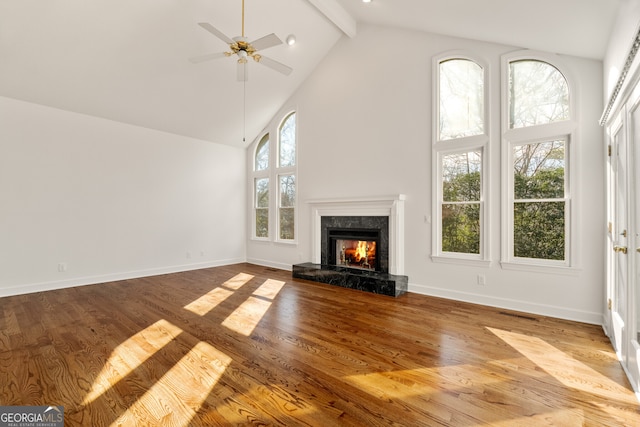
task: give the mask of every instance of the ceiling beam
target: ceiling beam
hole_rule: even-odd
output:
[[[345,34],[350,37],[355,37],[357,31],[357,27],[355,19],[335,0],[307,0],[322,13],[337,27]]]

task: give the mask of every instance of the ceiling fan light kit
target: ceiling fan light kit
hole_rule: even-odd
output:
[[[193,63],[199,63],[203,62],[224,56],[237,56],[238,69],[237,76],[239,81],[247,81],[248,74],[246,68],[249,57],[255,61],[287,76],[294,70],[286,65],[257,53],[268,48],[282,44],[282,41],[273,33],[260,38],[250,43],[244,33],[244,0],[242,2],[242,35],[232,39],[208,23],[199,23],[198,25],[218,38],[227,44],[230,50],[222,53],[204,55],[188,59]],[[289,45],[295,43],[295,36],[291,35],[286,38]]]

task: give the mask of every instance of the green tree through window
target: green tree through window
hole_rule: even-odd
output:
[[[479,151],[462,153],[443,156],[442,163],[442,203],[441,207],[442,223],[442,251],[475,254],[480,254],[480,231],[481,169],[482,157]]]
[[[295,173],[296,161],[296,113],[294,112],[285,117],[279,129],[278,162],[278,204],[278,238],[281,240],[288,240],[290,241],[295,239],[295,217],[296,195],[296,177]]]
[[[565,260],[565,209],[565,144],[563,140],[547,142],[515,146],[513,150],[514,168],[514,215],[513,248],[515,257],[554,260]]]
[[[269,133],[265,133],[260,140],[256,147],[254,155],[254,168],[253,172],[254,178],[254,186],[253,190],[254,202],[254,237],[259,238],[269,238],[269,186],[270,152]]]
[[[269,220],[269,178],[255,179],[255,222],[255,236],[261,238],[268,238]]]

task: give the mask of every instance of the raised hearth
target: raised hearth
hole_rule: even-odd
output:
[[[408,288],[408,277],[403,275],[395,275],[368,270],[361,270],[333,265],[325,265],[309,263],[293,265],[293,277],[308,280],[329,284],[347,288],[396,297],[406,292]]]

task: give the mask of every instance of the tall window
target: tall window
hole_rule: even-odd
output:
[[[480,237],[481,225],[480,221],[481,201],[481,182],[482,158],[481,151],[472,151],[460,153],[443,155],[441,160],[442,168],[442,196],[441,209],[442,231],[442,252],[480,254]]]
[[[254,163],[254,203],[254,236],[257,238],[269,238],[269,168],[270,152],[269,135],[267,132],[260,140],[255,150]]]
[[[434,135],[434,189],[435,199],[433,216],[433,232],[434,236],[433,259],[463,259],[485,261],[488,257],[488,244],[484,236],[487,232],[489,222],[484,211],[486,181],[484,172],[489,139],[485,124],[487,120],[485,105],[487,96],[485,68],[475,61],[465,58],[447,57],[434,61],[435,77],[434,88],[437,94],[434,106],[436,129]]]
[[[295,174],[279,175],[279,239],[290,240],[294,239],[295,235],[295,207],[296,195]]]
[[[273,131],[278,136],[275,144],[270,144],[270,133],[265,133],[256,144],[252,160],[253,165],[252,178],[253,186],[252,190],[253,199],[252,203],[253,219],[252,235],[254,239],[275,240],[281,242],[294,242],[296,238],[297,169],[296,112],[290,112],[281,120]]]
[[[504,233],[506,239],[503,246],[503,261],[519,263],[567,266],[571,265],[570,243],[571,227],[570,158],[573,127],[571,120],[571,107],[569,85],[566,78],[557,67],[544,60],[526,58],[507,61],[505,81],[507,96],[504,115],[507,128],[504,130],[505,150],[504,164],[508,185],[506,197],[506,219]]]
[[[513,166],[513,256],[519,258],[534,258],[554,260],[565,260],[566,210],[565,186],[566,140],[554,140],[546,142],[515,145],[512,150]]]
[[[278,135],[278,164],[277,168],[278,182],[278,240],[295,240],[296,177],[295,171],[296,163],[296,117],[295,112],[285,117],[279,128]]]

